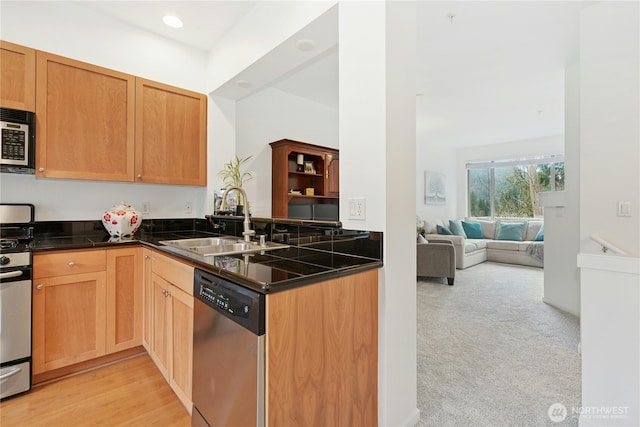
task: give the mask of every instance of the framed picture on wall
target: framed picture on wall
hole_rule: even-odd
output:
[[[446,178],[445,174],[437,172],[425,171],[424,178],[424,203],[428,205],[442,205],[446,204]]]

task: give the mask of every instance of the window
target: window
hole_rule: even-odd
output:
[[[507,160],[472,163],[467,163],[468,193],[468,211],[470,217],[542,217],[544,208],[538,204],[538,193],[564,190],[565,175],[564,160],[563,156],[555,155],[527,159]]]

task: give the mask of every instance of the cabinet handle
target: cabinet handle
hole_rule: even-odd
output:
[[[138,180],[142,180],[142,175],[140,174],[138,174],[137,177]]]
[[[150,259],[150,256],[149,255],[145,255],[144,258],[146,259]]]
[[[75,266],[75,262],[71,261],[68,263],[69,268],[70,267],[74,267]]]
[[[41,290],[43,289],[43,285],[41,284],[40,284],[36,286],[36,289],[40,291]]]
[[[45,168],[41,167],[39,169],[38,167],[38,172],[44,172],[45,170]]]

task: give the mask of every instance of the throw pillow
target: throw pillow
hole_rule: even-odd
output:
[[[428,241],[421,235],[423,234],[418,234],[417,237],[417,242],[418,244],[423,243],[428,243]]]
[[[464,237],[465,239],[467,236],[462,226],[461,221],[462,220],[449,220],[449,229],[451,230],[452,234]]]
[[[495,240],[503,240],[522,241],[524,232],[525,222],[501,222],[499,225],[498,234]]]
[[[542,225],[537,234],[535,237],[534,241],[544,241],[544,225]]]
[[[467,237],[473,239],[481,239],[484,237],[482,228],[480,223],[474,223],[465,221],[461,221],[462,226]]]
[[[438,224],[437,223],[436,229],[437,227],[437,233],[443,235],[453,235],[453,233],[447,228],[442,225]]]

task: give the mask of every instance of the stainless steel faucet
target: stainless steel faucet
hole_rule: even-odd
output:
[[[255,235],[255,231],[251,229],[251,224],[249,218],[248,199],[245,192],[242,188],[235,186],[228,186],[225,190],[222,195],[222,200],[220,206],[220,211],[224,211],[226,204],[226,199],[227,195],[230,190],[235,190],[240,192],[245,202],[244,211],[244,229],[243,233],[244,239],[247,243],[251,241],[251,236]]]

